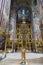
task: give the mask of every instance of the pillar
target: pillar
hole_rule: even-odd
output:
[[[43,0],[37,0],[37,4],[39,9],[40,15],[41,18],[43,15]]]
[[[13,9],[11,16],[12,14],[10,24],[11,27],[10,30],[10,39],[12,42],[12,50],[14,47],[13,48],[15,41],[16,43],[16,13]]]
[[[40,26],[40,22],[39,17],[38,19],[37,17],[33,19],[33,23],[34,29],[34,39],[36,40],[40,40],[41,42],[41,33]]]
[[[39,5],[36,5],[36,7],[32,1],[33,6],[32,9],[33,7],[32,11],[33,17],[33,21],[32,21],[34,34],[34,40],[40,39],[41,40],[39,36],[41,36],[37,34],[40,33],[41,35],[40,26],[40,19],[39,10],[37,9]],[[37,0],[37,2],[38,2],[38,1]],[[34,8],[34,6],[35,6],[35,7]]]
[[[1,0],[0,7],[0,12],[1,10],[0,15],[1,13],[0,18],[1,27],[4,29],[7,27],[5,26],[9,26],[6,24],[10,21],[9,20],[10,8],[11,0]]]
[[[6,34],[7,32],[7,28],[9,27],[7,23],[9,23],[9,18],[10,10],[10,6],[11,0],[0,0],[0,26],[1,30],[5,32]],[[6,49],[7,39],[7,35],[6,38],[5,47],[5,51],[6,53]],[[6,29],[6,33],[5,31]]]
[[[4,20],[3,25],[5,29],[6,27],[6,33],[8,33],[9,29],[9,20],[10,12],[11,0],[6,0],[5,2],[5,6],[3,16],[3,22]]]
[[[3,16],[3,12],[5,4],[5,0],[0,0],[0,27],[2,22]]]
[[[32,4],[33,5],[32,9],[33,7],[32,12],[33,18],[32,22],[33,28],[33,38],[35,46],[36,48],[36,42],[37,40],[41,41],[42,40],[41,36],[40,23],[40,16],[38,8],[38,5],[35,6],[33,2]]]

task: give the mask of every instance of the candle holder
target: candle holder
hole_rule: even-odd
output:
[[[21,49],[22,55],[21,54],[22,58],[22,62],[19,64],[23,65],[27,65],[25,54],[25,50],[26,52],[25,48],[23,48]]]

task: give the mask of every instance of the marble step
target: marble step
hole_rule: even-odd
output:
[[[43,57],[43,54],[33,53],[26,53],[26,59],[33,59]],[[8,58],[20,59],[22,58],[22,54],[20,53],[9,53],[5,56]]]

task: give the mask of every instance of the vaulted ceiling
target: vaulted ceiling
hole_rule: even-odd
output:
[[[11,3],[13,4],[11,5],[16,4],[18,7],[18,5],[23,4],[31,5],[32,1],[33,0],[15,0],[17,1],[13,0],[12,1]]]
[[[12,6],[16,5],[17,6],[22,5],[26,5],[31,6],[32,5],[32,1],[33,1],[35,5],[37,0],[11,0],[11,2]]]
[[[26,18],[27,21],[31,21],[31,18],[32,18],[32,10],[31,10],[32,2],[33,0],[11,0],[11,7],[12,9],[11,10],[11,14],[13,15],[14,13],[12,14],[12,12],[14,12],[14,9],[16,11],[16,14],[18,14],[18,9],[20,11],[19,14],[21,15],[20,17],[21,17],[21,19],[18,17],[18,20],[21,20],[23,16]],[[25,10],[25,14],[21,14],[22,13],[22,9]],[[29,11],[29,13],[27,14],[27,11]],[[36,0],[33,1],[36,3]],[[29,8],[27,9],[27,8]],[[24,8],[24,9],[23,9]]]
[[[22,4],[26,4],[31,5],[32,1],[33,0],[16,0],[17,5]]]

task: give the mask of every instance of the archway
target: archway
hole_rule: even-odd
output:
[[[34,51],[33,50],[32,37],[32,9],[26,5],[23,4],[19,6],[17,10],[17,20],[16,25],[17,35],[16,33],[17,37],[18,41],[17,40],[18,50],[22,49],[21,48],[21,47],[25,47],[26,49],[26,50],[30,51]]]

